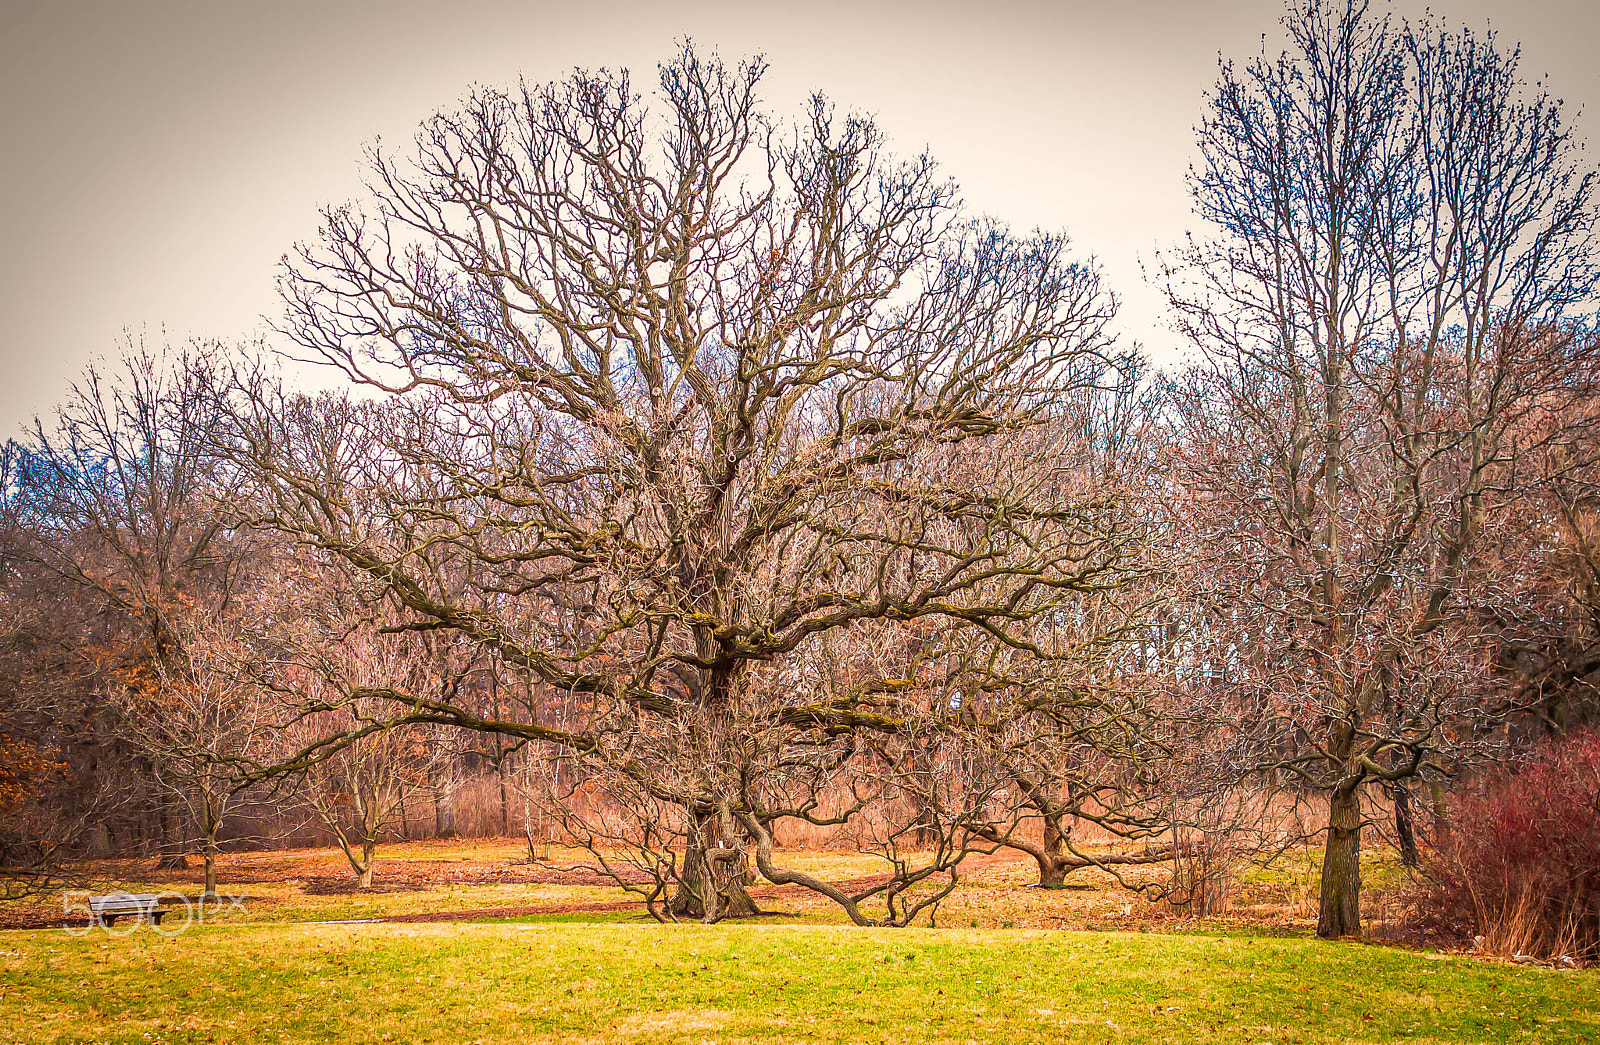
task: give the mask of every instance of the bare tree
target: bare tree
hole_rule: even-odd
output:
[[[75,635],[73,653],[97,679],[102,713],[116,722],[114,733],[154,738],[168,719],[166,705],[178,690],[190,691],[190,659],[183,646],[179,620],[223,617],[235,592],[248,547],[228,529],[231,474],[208,451],[223,413],[223,381],[216,345],[153,349],[130,339],[114,366],[91,365],[57,410],[51,425],[36,419],[16,497],[24,507],[13,556],[56,585],[54,618]],[[164,863],[183,861],[182,802],[161,781],[160,753],[173,745],[141,746],[150,796],[158,811]]]
[[[1015,820],[991,823],[986,836],[1032,857],[1039,866],[1041,887],[1061,887],[1072,870],[1093,866],[1118,874],[1118,867],[1159,863],[1171,857],[1172,800],[1183,716],[1167,697],[1162,649],[1171,641],[1160,622],[1170,593],[1169,541],[1153,502],[1167,493],[1160,477],[1160,391],[1136,368],[1121,386],[1084,390],[1061,404],[1050,424],[1059,443],[1054,496],[1057,502],[1095,507],[1106,514],[1101,529],[1122,535],[1126,557],[1123,570],[1105,585],[1086,588],[1071,605],[1034,623],[1041,644],[1058,652],[1052,659],[1018,658],[1012,649],[967,641],[956,677],[979,656],[986,661],[975,678],[955,688],[966,691],[962,718],[982,756],[993,760],[1015,791]],[[1083,825],[1136,846],[1107,852],[1074,840],[1074,830]]]
[[[75,747],[67,735],[73,710],[81,706],[89,688],[66,650],[46,637],[54,631],[36,579],[16,561],[25,539],[20,533],[16,475],[25,455],[22,446],[12,442],[0,445],[0,900],[22,899],[46,893],[68,873],[68,858],[86,830],[84,810],[75,793],[81,774],[70,762]]]
[[[994,223],[964,219],[929,158],[891,159],[874,124],[816,99],[797,126],[774,125],[755,101],[762,61],[731,68],[686,49],[660,69],[659,109],[647,109],[624,74],[581,72],[552,86],[480,91],[423,126],[409,164],[374,149],[370,206],[330,209],[319,242],[286,262],[284,333],[360,382],[396,396],[390,409],[342,408],[338,420],[258,388],[230,446],[262,481],[263,522],[313,543],[377,579],[410,614],[407,628],[461,634],[583,710],[575,732],[550,728],[532,711],[491,721],[448,701],[406,694],[396,721],[432,721],[556,744],[588,756],[620,737],[687,738],[731,752],[760,724],[763,753],[812,745],[817,767],[870,748],[861,733],[900,731],[910,711],[891,700],[905,679],[881,679],[832,697],[781,688],[779,669],[831,635],[882,621],[931,620],[1048,659],[1028,625],[1125,570],[1126,540],[1103,530],[1104,514],[1053,498],[1051,443],[1034,435],[1060,396],[1099,382],[1120,363],[1102,330],[1113,308],[1092,267],[1070,260],[1062,236],[1016,237]],[[743,869],[778,821],[819,818],[815,808],[731,783],[760,760],[713,758],[726,772],[671,765],[665,745],[661,761],[623,763],[633,784],[689,817],[681,858],[679,914],[721,917],[697,898],[719,894],[744,911]],[[760,866],[768,879],[796,880],[791,872]]]
[[[358,889],[370,889],[376,867],[376,847],[385,834],[393,831],[403,820],[407,798],[424,783],[414,765],[419,750],[425,750],[428,741],[407,730],[385,730],[363,736],[324,759],[317,760],[294,778],[294,797],[332,834],[357,878]],[[358,700],[349,708],[304,720],[285,734],[286,741],[314,741],[325,731],[349,730],[359,721],[356,716],[373,709]]]
[[[216,866],[221,832],[239,797],[252,780],[251,767],[269,760],[278,740],[276,700],[252,678],[260,669],[259,654],[251,649],[251,623],[229,617],[198,619],[192,611],[169,614],[167,624],[177,641],[168,656],[150,664],[150,674],[141,676],[127,687],[121,737],[150,758],[156,780],[187,808],[204,866],[204,899],[216,897]]]
[[[1187,668],[1191,684],[1217,689],[1236,728],[1259,741],[1257,764],[1328,797],[1329,809],[1318,934],[1331,938],[1358,932],[1363,785],[1452,772],[1515,710],[1491,668],[1492,633],[1483,624],[1517,578],[1497,576],[1483,557],[1487,542],[1528,492],[1529,414],[1586,394],[1593,343],[1574,332],[1570,313],[1589,302],[1594,286],[1594,171],[1583,166],[1557,100],[1519,80],[1517,54],[1492,38],[1424,23],[1396,28],[1360,1],[1295,0],[1284,20],[1291,51],[1223,67],[1198,135],[1202,158],[1191,179],[1197,213],[1217,230],[1212,240],[1192,240],[1166,271],[1177,322],[1205,360],[1175,387],[1175,415],[1184,445],[1175,504],[1202,547],[1192,595],[1201,619]]]
[[[60,851],[70,835],[52,823],[51,793],[67,768],[51,745],[41,742],[36,702],[26,698],[41,674],[35,649],[40,631],[19,583],[17,556],[22,542],[17,472],[22,465],[23,448],[13,441],[0,445],[0,681],[0,749],[0,899],[15,899],[44,892],[63,871]]]
[[[229,757],[228,764],[242,768],[242,780],[275,779],[280,793],[286,788],[335,838],[363,889],[371,888],[378,841],[404,825],[409,798],[432,787],[441,767],[454,756],[454,748],[415,726],[394,727],[389,721],[399,694],[411,694],[421,699],[451,700],[475,669],[477,646],[445,634],[392,633],[395,617],[373,585],[309,556],[263,586],[255,602],[273,618],[267,634],[272,653],[258,678],[259,688],[275,696],[270,718],[278,723],[276,749],[263,757]]]
[[[1505,569],[1530,578],[1520,598],[1503,606],[1495,621],[1501,643],[1496,668],[1524,692],[1533,712],[1525,732],[1562,734],[1600,721],[1600,552],[1600,425],[1595,424],[1597,405],[1592,398],[1536,417],[1541,453],[1523,463],[1539,474],[1538,497],[1523,510],[1528,525],[1497,533],[1496,552]]]

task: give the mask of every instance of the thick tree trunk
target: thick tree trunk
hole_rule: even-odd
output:
[[[1394,786],[1392,791],[1396,832],[1402,866],[1415,867],[1418,862],[1418,850],[1413,827],[1413,816],[1411,808],[1411,792],[1409,786],[1403,781]]]
[[[749,859],[735,846],[737,840],[727,838],[715,815],[697,817],[691,842],[685,854],[679,888],[669,901],[667,909],[674,917],[696,919],[709,924],[731,917],[746,917],[761,913],[746,889],[750,879]]]
[[[1330,798],[1329,825],[1322,871],[1318,936],[1328,940],[1359,935],[1361,794],[1359,785],[1335,789]]]
[[[1073,872],[1084,867],[1127,866],[1160,863],[1172,859],[1174,847],[1169,843],[1153,848],[1147,843],[1143,850],[1130,853],[1107,853],[1091,856],[1076,853],[1070,848],[1070,834],[1057,828],[1051,818],[1045,817],[1044,822],[1043,842],[1039,845],[1014,839],[1000,843],[1031,855],[1039,868],[1039,887],[1044,888],[1064,889],[1066,878]]]
[[[105,820],[98,820],[91,827],[89,836],[91,840],[89,844],[90,852],[97,855],[111,855],[114,851],[114,836],[109,823]]]
[[[1043,818],[1043,843],[1039,851],[1033,854],[1039,867],[1039,885],[1044,888],[1063,888],[1068,872],[1073,869],[1070,864],[1072,855],[1067,847],[1067,837],[1052,817]]]
[[[742,844],[743,839],[730,805],[723,804],[716,810],[704,804],[687,812],[692,818],[677,892],[668,900],[667,911],[676,918],[696,918],[708,925],[729,917],[745,917],[761,913],[746,889],[752,875],[749,859]],[[705,679],[704,698],[713,720],[705,726],[710,736],[734,735],[720,728],[738,690],[739,677],[746,667],[736,660],[732,665],[711,670]],[[708,625],[695,627],[696,652],[708,661],[714,659],[717,644]],[[685,586],[691,590],[702,586],[698,580]],[[709,604],[707,612],[715,612],[718,608]]]

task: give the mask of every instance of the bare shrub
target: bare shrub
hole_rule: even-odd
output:
[[[1256,789],[1220,783],[1178,801],[1169,817],[1171,825],[1170,876],[1161,898],[1183,913],[1198,918],[1216,916],[1226,912],[1237,889],[1240,873],[1252,860],[1271,859],[1287,845],[1281,821],[1282,813],[1268,796]]]
[[[1590,961],[1600,960],[1600,732],[1591,730],[1542,745],[1519,765],[1488,779],[1461,799],[1448,829],[1423,850],[1415,902],[1423,926],[1482,938],[1477,948],[1488,953],[1555,959],[1564,956]]]
[[[1211,917],[1225,912],[1236,889],[1239,860],[1228,831],[1182,827],[1175,830],[1172,851],[1173,874],[1167,902],[1194,917]]]

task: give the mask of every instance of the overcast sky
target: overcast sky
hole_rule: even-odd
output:
[[[114,353],[122,330],[240,340],[262,332],[276,305],[273,278],[278,257],[315,230],[317,206],[358,194],[363,142],[408,140],[417,122],[460,97],[467,85],[551,80],[578,66],[630,67],[643,88],[682,35],[731,59],[762,51],[772,63],[764,94],[772,111],[793,116],[813,89],[876,116],[898,151],[931,150],[972,207],[1024,228],[1064,229],[1082,252],[1098,255],[1125,307],[1121,327],[1161,358],[1172,358],[1155,293],[1142,282],[1140,262],[1191,226],[1183,181],[1204,91],[1215,77],[1218,52],[1240,59],[1278,41],[1281,4],[1272,0],[1040,2],[698,2],[337,2],[333,0],[0,0],[0,369],[0,439],[52,405],[90,357]],[[1573,105],[1600,109],[1600,3],[1595,0],[1436,0],[1436,13],[1480,28],[1490,17],[1504,39],[1522,41],[1525,71],[1548,74],[1552,90]],[[1592,111],[1578,125],[1600,146]]]

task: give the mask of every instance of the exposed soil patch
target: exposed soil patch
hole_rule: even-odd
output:
[[[604,885],[615,884],[591,866],[583,863],[452,859],[447,860],[383,859],[380,855],[374,873],[372,892],[410,891],[449,885]],[[354,875],[347,866],[331,859],[287,858],[277,861],[250,859],[219,861],[217,872],[218,890],[229,884],[272,883],[296,885],[309,895],[335,895],[360,892]],[[203,870],[199,868],[156,869],[152,861],[115,861],[96,866],[96,879],[204,886]],[[638,882],[647,881],[643,874],[636,876]]]
[[[642,910],[642,904],[636,900],[625,901],[538,905],[519,907],[507,907],[471,910],[438,911],[383,917],[379,921],[389,923],[426,923],[501,919],[537,915],[581,914],[624,912]]]

